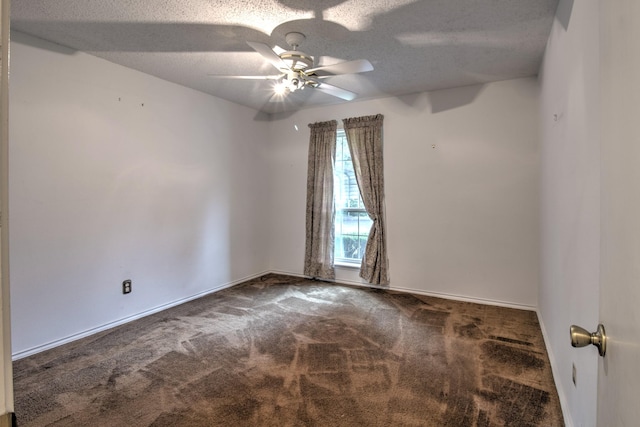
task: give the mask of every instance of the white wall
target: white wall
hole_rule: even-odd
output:
[[[10,219],[12,330],[14,355],[24,355],[49,344],[190,297],[263,272],[268,268],[265,208],[267,201],[267,167],[264,158],[266,123],[254,121],[255,111],[83,54],[15,32],[12,39],[10,123]],[[133,292],[127,296],[120,293],[123,279],[133,279]]]
[[[598,322],[600,234],[600,163],[598,118],[598,0],[575,1],[560,1],[558,18],[554,22],[540,75],[541,91],[542,166],[541,171],[541,276],[539,310],[554,368],[555,377],[568,425],[594,426],[596,418],[597,364],[598,355],[595,349],[575,349],[570,346],[569,325],[575,324],[594,330]],[[572,384],[572,362],[577,366],[577,387]],[[567,26],[567,19],[573,2],[573,9]]]
[[[300,275],[303,269],[307,154],[309,135],[308,124],[320,121],[380,113],[384,115],[384,141],[386,200],[391,287],[402,289],[533,307],[537,305],[539,247],[538,242],[539,226],[538,188],[539,180],[538,86],[536,79],[520,79],[479,86],[473,86],[396,98],[377,99],[321,108],[305,109],[271,123],[270,163],[272,167],[271,189],[271,269]],[[338,267],[337,280],[360,282],[357,271]]]

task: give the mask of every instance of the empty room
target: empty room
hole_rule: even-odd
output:
[[[638,259],[640,200],[640,131],[637,126],[640,9],[631,0],[484,0],[168,1],[2,0],[2,217],[2,376],[0,426],[623,426],[636,424],[640,410],[634,401],[640,390],[640,322],[635,308],[640,302]]]

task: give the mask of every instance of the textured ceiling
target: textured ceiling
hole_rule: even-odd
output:
[[[304,107],[346,102],[310,88],[290,94],[284,99],[274,96],[270,81],[215,79],[207,75],[268,75],[278,71],[245,43],[251,41],[287,48],[283,35],[291,31],[302,32],[308,37],[299,49],[313,56],[320,66],[347,60],[368,59],[375,67],[374,71],[362,74],[330,77],[328,83],[356,92],[359,99],[398,95],[535,75],[538,71],[559,0],[330,0],[324,1],[302,0],[100,0],[12,0],[12,28],[179,84],[270,113],[290,111]]]

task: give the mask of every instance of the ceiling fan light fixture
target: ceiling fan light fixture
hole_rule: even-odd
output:
[[[313,67],[314,58],[298,50],[298,46],[306,39],[303,33],[291,32],[286,34],[285,39],[292,49],[284,52],[281,48],[276,49],[262,43],[248,41],[246,43],[281,72],[279,76],[234,76],[234,78],[245,78],[275,80],[273,87],[275,95],[284,96],[291,92],[302,90],[307,86],[332,96],[348,101],[353,100],[358,94],[318,80],[335,75],[361,73],[374,70],[372,64],[364,59],[340,62],[336,64]]]
[[[277,82],[273,87],[274,88],[274,92],[276,95],[280,95],[282,96],[286,94],[289,89],[287,79],[286,81],[286,78],[282,80]]]
[[[293,92],[304,89],[306,82],[303,77],[298,74],[292,73],[289,75],[284,77],[273,86],[274,92],[277,95],[285,95],[288,93]]]
[[[288,87],[290,92],[293,92],[297,90],[299,86],[299,79],[295,78],[294,78],[289,81],[289,85]]]

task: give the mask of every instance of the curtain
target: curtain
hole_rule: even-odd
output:
[[[335,279],[334,262],[334,224],[335,212],[333,191],[334,179],[334,163],[336,148],[336,137],[337,121],[332,121],[309,124],[310,134],[307,187],[306,224],[306,235],[304,269],[304,274],[308,276],[327,279]]]
[[[383,115],[377,115],[343,119],[345,132],[351,153],[356,178],[366,211],[373,222],[368,238],[361,266],[360,277],[373,284],[388,285],[389,281],[384,206],[383,144],[382,135]]]

